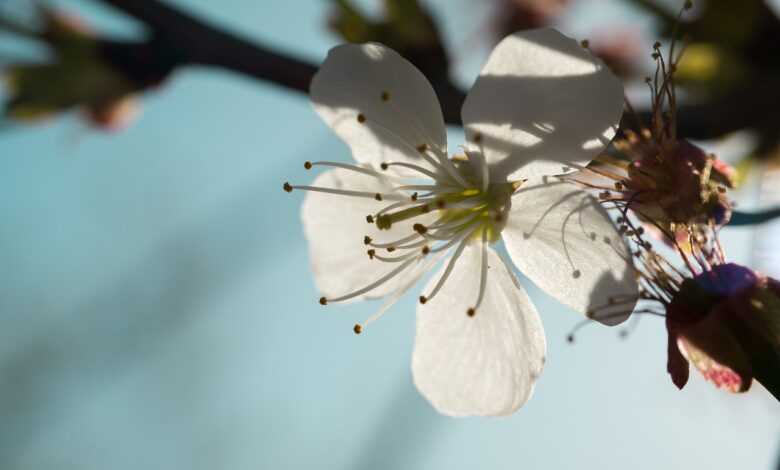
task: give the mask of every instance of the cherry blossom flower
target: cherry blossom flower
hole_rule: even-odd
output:
[[[310,85],[314,109],[350,149],[357,164],[322,161],[305,163],[305,168],[328,167],[310,186],[284,184],[285,191],[306,190],[301,216],[311,252],[312,270],[324,304],[382,297],[386,299],[376,314],[354,328],[359,334],[441,261],[443,266],[428,281],[419,298],[412,370],[415,385],[437,410],[448,415],[507,415],[528,401],[545,359],[546,345],[540,317],[514,273],[513,266],[556,300],[604,324],[615,325],[629,317],[638,294],[627,245],[596,197],[554,176],[582,168],[610,142],[623,110],[622,84],[586,49],[551,28],[510,35],[496,47],[463,105],[462,114],[467,141],[459,154],[448,156],[445,125],[435,92],[423,75],[397,53],[377,43],[334,47]],[[493,247],[502,240],[511,261]]]

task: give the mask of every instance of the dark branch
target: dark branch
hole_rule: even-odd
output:
[[[774,208],[756,212],[748,212],[734,211],[728,226],[734,226],[755,225],[764,223],[780,217],[780,207],[776,207]]]
[[[124,12],[145,24],[150,30],[152,40],[160,46],[164,44],[167,51],[167,60],[174,60],[179,65],[206,65],[220,67],[244,74],[260,80],[268,81],[292,90],[307,93],[311,78],[317,69],[314,65],[293,57],[281,54],[231,33],[214,27],[190,15],[156,0],[99,0]]]
[[[312,76],[318,70],[315,65],[289,55],[279,53],[261,45],[210,25],[185,12],[156,0],[98,0],[122,11],[147,25],[159,49],[163,43],[168,50],[167,57],[178,65],[203,65],[220,67],[293,90],[306,93]],[[746,128],[764,128],[772,122],[776,122],[780,113],[780,87],[772,85],[778,82],[778,77],[773,76],[751,81],[752,86],[734,91],[720,99],[712,102],[679,107],[678,116],[679,136],[703,139],[718,137],[733,131]],[[461,125],[460,108],[466,94],[452,83],[444,73],[432,74],[422,68],[433,84],[442,105],[446,122],[455,125]],[[626,125],[634,125],[629,119]]]

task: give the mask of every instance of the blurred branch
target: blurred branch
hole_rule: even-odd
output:
[[[147,25],[151,31],[158,50],[162,44],[170,51],[165,60],[173,60],[176,66],[199,64],[224,68],[292,90],[307,93],[310,80],[317,69],[316,65],[269,48],[207,24],[191,15],[157,0],[98,0],[122,11]],[[702,139],[715,138],[736,130],[753,127],[763,127],[770,121],[777,121],[780,117],[780,87],[770,86],[779,82],[778,77],[772,76],[758,81],[752,86],[736,90],[715,101],[680,107],[677,116],[680,136]],[[460,109],[466,94],[451,82],[446,74],[425,69],[424,60],[414,56],[411,61],[420,67],[433,84],[443,108],[446,123],[461,126]],[[649,121],[649,111],[642,116]]]
[[[270,49],[209,25],[182,11],[156,0],[97,0],[110,5],[139,20],[150,28],[155,42],[165,44],[166,48],[174,53],[168,55],[170,60],[176,61],[174,65],[192,65],[199,64],[220,67],[239,72],[257,79],[271,82],[295,91],[308,92],[310,79],[317,70],[316,66],[302,60],[275,52]]]
[[[734,211],[728,225],[731,226],[755,225],[764,223],[776,218],[780,217],[780,207],[779,207],[757,212],[750,212]]]

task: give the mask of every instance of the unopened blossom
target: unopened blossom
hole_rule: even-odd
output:
[[[515,267],[544,291],[571,308],[609,326],[622,322],[631,312],[638,293],[624,240],[594,196],[554,176],[584,166],[610,142],[622,111],[623,92],[620,82],[581,45],[550,28],[508,36],[495,48],[461,109],[467,141],[459,153],[449,155],[444,121],[436,95],[424,76],[397,53],[377,43],[334,47],[310,85],[313,105],[328,126],[349,146],[356,163],[306,162],[306,169],[326,168],[310,186],[284,184],[285,191],[306,190],[302,219],[311,254],[313,272],[323,305],[380,297],[386,300],[375,314],[354,328],[359,334],[438,264],[442,264],[422,289],[419,299],[412,371],[416,386],[438,411],[451,415],[502,415],[512,413],[528,400],[545,361],[545,339],[539,316],[513,271]],[[512,262],[493,248],[502,241]]]
[[[640,279],[640,306],[634,314],[650,313],[665,318],[667,330],[667,370],[674,384],[682,390],[689,378],[689,364],[693,364],[705,378],[719,388],[734,392],[743,392],[749,388],[753,379],[759,380],[776,398],[780,399],[780,282],[745,267],[726,261],[725,254],[718,240],[717,230],[710,228],[691,240],[690,250],[685,250],[677,243],[673,243],[684,264],[680,266],[655,251],[645,237],[643,229],[635,224],[630,217],[619,217],[620,230],[628,236],[635,247],[635,266]]]

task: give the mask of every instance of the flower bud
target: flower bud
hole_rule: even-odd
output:
[[[710,270],[685,280],[667,308],[667,326],[669,337],[668,368],[674,382],[680,388],[685,385],[689,362],[718,387],[734,392],[741,392],[748,389],[754,377],[776,396],[780,393],[780,283],[739,265],[729,263],[715,266]]]

